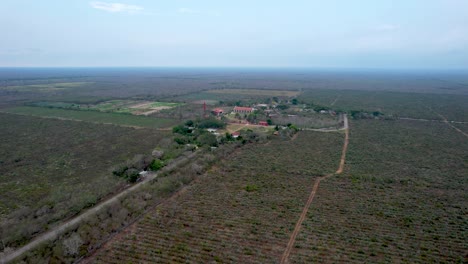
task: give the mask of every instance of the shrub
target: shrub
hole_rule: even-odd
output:
[[[251,184],[253,185],[247,185],[245,188],[246,191],[249,192],[257,191],[259,188],[257,185]]]
[[[179,125],[174,127],[173,127],[172,131],[174,132],[172,133],[177,133],[182,135],[186,135],[192,132],[191,131],[188,127],[187,127],[183,125]]]
[[[136,182],[139,178],[139,171],[136,169],[132,168],[127,170],[126,170],[124,178],[128,181],[132,183]]]
[[[149,169],[153,171],[157,171],[163,167],[164,167],[164,163],[160,160],[158,159],[154,159],[149,166]]]
[[[198,137],[198,143],[199,141],[200,145],[215,146],[215,147],[219,145],[218,144],[216,136],[210,133],[205,133]]]

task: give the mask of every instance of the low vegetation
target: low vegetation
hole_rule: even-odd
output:
[[[1,247],[11,247],[25,243],[33,236],[53,226],[60,221],[78,213],[84,208],[94,205],[105,196],[118,191],[125,186],[126,182],[111,174],[113,166],[124,163],[130,158],[139,154],[149,154],[157,146],[163,144],[169,133],[147,129],[137,129],[98,125],[89,123],[57,120],[7,114],[0,114],[0,122],[2,126],[0,133],[0,193]]]
[[[362,120],[352,122],[348,156],[344,174],[322,181],[319,191],[300,232],[290,259],[292,263],[336,262],[361,263],[367,262],[378,263],[462,263],[466,261],[467,229],[468,225],[466,217],[468,202],[466,191],[468,184],[466,173],[468,140],[445,124],[409,121],[384,121]]]
[[[68,119],[82,121],[107,124],[112,124],[124,126],[130,126],[152,128],[160,128],[169,127],[177,122],[169,119],[147,117],[113,113],[107,113],[91,111],[87,111],[63,109],[49,108],[37,107],[23,106],[21,107],[17,107],[4,110],[5,112],[23,115],[27,115],[50,118]]]
[[[468,118],[466,76],[432,76],[313,72],[296,73],[277,71],[236,73],[226,70],[193,74],[192,70],[160,69],[65,69],[31,70],[31,78],[21,77],[19,68],[0,75],[0,112],[0,134],[0,257],[105,200],[113,202],[91,214],[76,226],[72,226],[51,241],[46,241],[17,259],[19,263],[74,263],[81,260],[102,263],[180,262],[219,263],[278,263],[317,177],[335,172],[340,159],[344,133],[335,131],[327,133],[300,130],[314,128],[342,128],[342,113],[347,113],[350,121],[350,143],[344,173],[322,180],[289,259],[291,263],[339,262],[354,263],[378,262],[425,263],[464,263],[467,259],[467,149]],[[253,113],[232,113],[235,106],[256,107]],[[117,200],[108,199],[125,190]],[[223,110],[223,114],[210,112],[216,108]],[[455,127],[461,132],[443,122],[445,118]]]
[[[343,136],[335,133],[301,132],[296,140],[292,141],[275,138],[271,143],[246,145],[238,151],[224,157],[222,162],[202,176],[175,199],[168,200],[156,207],[131,227],[100,250],[90,261],[111,263],[144,262],[222,262],[249,263],[253,262],[270,263],[278,262],[293,228],[317,176],[329,173],[335,170],[339,160]]]

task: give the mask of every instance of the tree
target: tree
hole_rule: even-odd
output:
[[[201,144],[199,145],[215,146],[215,147],[219,145],[218,144],[216,136],[210,133],[204,133],[198,137],[198,142]]]
[[[83,245],[83,241],[78,233],[73,233],[69,238],[63,241],[63,247],[64,245],[66,255],[71,256],[73,256],[78,255],[80,246]]]
[[[173,126],[173,130],[172,128],[173,133],[177,133],[179,134],[186,135],[190,133],[192,131],[187,127],[183,125],[179,125],[174,127]]]
[[[225,123],[219,120],[212,118],[208,119],[202,120],[198,123],[198,127],[203,129],[204,128],[223,128],[227,125]]]
[[[298,103],[298,101],[295,97],[293,100],[292,98],[292,103],[293,105],[297,105]]]
[[[277,105],[277,109],[281,110],[285,110],[289,108],[289,106],[284,104],[279,104],[281,105]]]
[[[126,178],[128,182],[132,183],[136,182],[139,178],[139,171],[137,169],[131,168],[132,169],[128,169],[125,173],[125,180]]]

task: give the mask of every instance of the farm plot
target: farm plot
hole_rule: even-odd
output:
[[[295,141],[284,141],[277,139],[267,145],[254,145],[246,146],[226,159],[183,191],[179,195],[157,207],[143,218],[101,249],[91,261],[110,263],[132,262],[136,263],[185,262],[197,263],[220,262],[245,263],[271,263],[278,262],[310,191],[317,175],[322,175],[334,171],[339,161],[342,143],[342,135],[338,134],[310,132],[301,132]]]
[[[88,123],[39,118],[6,114],[0,114],[1,127],[0,132],[0,236],[2,240],[2,247],[13,246],[26,242],[35,234],[43,231],[57,222],[76,214],[83,209],[96,203],[103,197],[123,187],[126,183],[122,179],[111,175],[112,167],[119,165],[138,154],[149,154],[168,132],[145,129],[136,129],[99,125]]]
[[[344,175],[332,177],[322,182],[290,256],[291,263],[335,263],[339,262],[352,263],[459,263],[466,262],[466,246],[468,242],[468,224],[466,216],[468,212],[467,179],[468,168],[466,163],[468,143],[464,137],[443,123],[396,121],[368,121],[352,121],[350,141]]]
[[[84,104],[65,102],[38,102],[30,103],[29,105],[41,107],[66,109],[73,110],[91,110],[103,112],[110,112],[131,114],[138,115],[144,115],[146,116],[150,114],[160,112],[161,110],[170,109],[182,105],[181,103],[161,102],[148,101],[134,100],[110,100],[95,104]]]
[[[97,123],[118,125],[123,126],[128,126],[152,128],[160,128],[169,127],[177,123],[177,121],[169,119],[130,115],[129,114],[109,113],[93,111],[88,111],[64,109],[36,107],[22,106],[24,107],[17,107],[6,109],[3,111],[10,113],[33,116],[75,120]]]
[[[171,109],[182,104],[179,103],[159,102],[145,101],[122,100],[110,100],[112,101],[107,101],[91,107],[90,109],[106,112],[127,113],[138,115],[147,115],[161,111],[167,109]]]

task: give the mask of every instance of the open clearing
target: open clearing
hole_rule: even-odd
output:
[[[300,91],[293,91],[289,90],[285,91],[277,90],[270,90],[250,89],[222,89],[218,90],[210,90],[206,92],[208,93],[223,94],[227,94],[248,95],[269,96],[278,97],[293,97],[299,95]]]
[[[151,128],[162,128],[169,127],[177,123],[176,120],[138,116],[128,114],[110,113],[92,111],[72,110],[66,109],[35,107],[24,106],[22,107],[17,107],[6,109],[3,111],[10,113],[25,115],[63,119],[69,119],[89,122],[107,124],[112,124],[124,126],[129,126]]]

